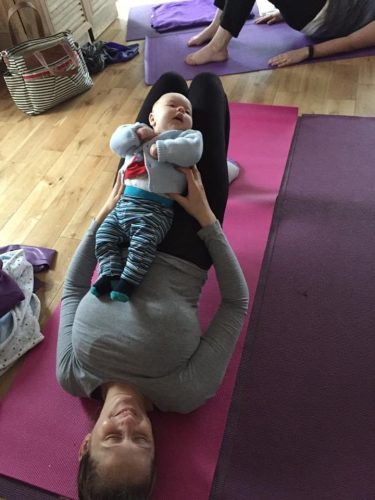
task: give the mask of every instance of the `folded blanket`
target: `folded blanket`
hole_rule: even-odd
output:
[[[0,327],[0,376],[13,365],[16,360],[33,347],[43,340],[38,320],[40,312],[40,303],[38,298],[33,292],[33,269],[31,264],[27,261],[23,249],[9,252],[3,254],[1,258],[3,262],[3,269],[17,284],[24,296],[24,300],[22,300],[6,315],[2,319]]]
[[[174,2],[170,2],[154,6],[152,9],[151,22],[151,27],[160,33],[176,30],[191,28],[210,24],[215,15],[216,9],[212,0],[181,0]],[[250,13],[249,18],[255,17],[253,13]]]
[[[17,304],[25,298],[23,293],[21,289],[15,280],[3,270],[3,262],[0,258],[0,318],[2,317],[15,307]]]
[[[38,247],[26,245],[13,244],[1,247],[0,248],[0,254],[1,254],[15,250],[23,249],[26,258],[32,265],[35,272],[39,272],[47,270],[52,266],[53,260],[56,254],[56,250],[44,247]]]
[[[160,33],[180,29],[209,24],[215,15],[216,8],[213,3],[213,0],[180,0],[182,1],[173,2],[157,5],[152,9],[151,26]]]

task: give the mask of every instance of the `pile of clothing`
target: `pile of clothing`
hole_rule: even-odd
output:
[[[129,61],[139,53],[139,44],[124,45],[114,42],[106,42],[99,40],[92,43],[89,42],[81,47],[82,54],[86,63],[90,75],[103,71],[108,64],[111,64]]]
[[[39,323],[40,307],[40,302],[35,292],[40,280],[34,280],[34,272],[42,271],[49,268],[56,251],[40,247],[14,245],[0,248],[0,376],[12,366],[22,355],[42,341],[44,337],[41,332]]]

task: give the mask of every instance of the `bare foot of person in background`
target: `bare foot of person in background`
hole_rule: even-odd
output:
[[[213,38],[217,31],[220,25],[220,21],[222,12],[220,9],[217,9],[215,16],[210,25],[204,29],[198,34],[194,36],[188,41],[187,46],[199,46],[209,41]]]
[[[222,62],[228,59],[228,45],[232,37],[232,35],[226,30],[219,26],[213,38],[208,44],[198,51],[188,55],[185,59],[185,62],[190,65],[199,65],[208,63],[213,62]]]

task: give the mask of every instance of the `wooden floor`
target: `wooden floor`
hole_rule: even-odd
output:
[[[16,108],[5,87],[0,88],[0,245],[20,243],[51,247],[58,251],[56,266],[41,277],[46,285],[39,295],[42,303],[41,325],[59,302],[64,275],[72,254],[90,222],[109,193],[118,162],[108,147],[109,137],[119,124],[133,121],[148,89],[143,80],[143,41],[140,41],[140,54],[130,62],[110,66],[94,78],[94,87],[88,92],[40,116],[28,117]],[[375,58],[360,58],[334,62],[305,65],[282,69],[221,77],[230,101],[298,106],[300,114],[307,113],[375,116]],[[124,24],[117,21],[99,38],[124,43]],[[18,366],[0,378],[0,398],[6,391]]]

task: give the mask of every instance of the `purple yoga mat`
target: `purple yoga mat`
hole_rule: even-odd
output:
[[[0,475],[0,492],[1,498],[8,500],[63,500],[62,497],[35,487],[30,486],[25,483],[9,478]]]
[[[374,423],[375,407],[374,389],[375,385],[375,273],[374,256],[375,241],[374,152],[375,119],[367,118],[307,115],[300,119],[276,207],[236,383],[210,500],[347,500],[375,498],[375,475],[374,471],[375,441]]]
[[[190,80],[198,73],[204,71],[210,71],[218,75],[236,74],[267,69],[271,69],[268,65],[268,60],[277,54],[311,44],[312,40],[301,33],[292,29],[285,23],[281,23],[270,26],[266,25],[256,25],[253,21],[249,21],[244,26],[238,38],[232,40],[229,49],[229,59],[221,63],[213,63],[197,66],[189,66],[184,61],[187,54],[196,51],[198,47],[187,47],[187,41],[201,30],[197,29],[188,31],[164,34],[155,37],[147,36],[145,42],[145,53],[144,57],[145,73],[145,83],[151,85],[166,71],[175,71],[181,74],[185,79]],[[311,61],[305,61],[310,63],[320,61],[375,55],[375,48],[333,56],[329,58],[315,59]],[[171,46],[173,50],[173,57],[171,57]]]
[[[157,36],[158,34],[155,29],[151,27],[151,21],[152,11],[155,4],[151,4],[149,5],[144,5],[130,8],[128,18],[127,25],[126,40],[129,41],[139,40],[143,39],[147,36]]]

